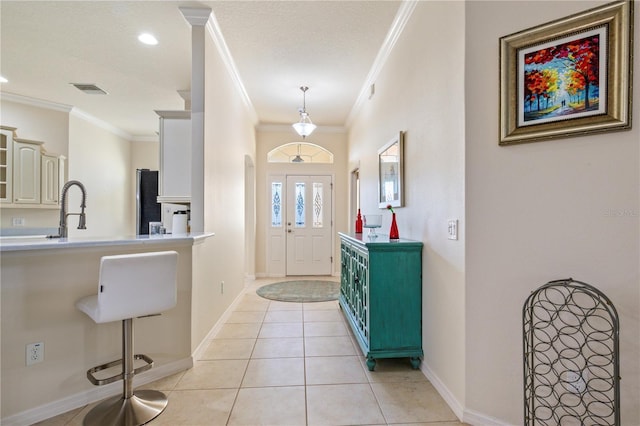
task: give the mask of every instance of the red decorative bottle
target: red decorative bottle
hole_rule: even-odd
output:
[[[355,228],[355,232],[358,233],[362,233],[363,231],[363,223],[360,211],[360,209],[358,209],[357,218],[356,217]]]
[[[396,221],[396,214],[392,212],[392,221],[389,235],[389,239],[392,240],[398,240],[399,238],[399,234]]]

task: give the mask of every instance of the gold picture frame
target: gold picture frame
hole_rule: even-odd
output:
[[[386,208],[389,204],[393,207],[403,207],[403,188],[404,158],[403,154],[404,148],[404,139],[403,132],[399,132],[398,135],[382,147],[378,152],[378,169],[379,179],[378,186],[379,208]]]
[[[499,145],[509,145],[610,131],[631,129],[633,41],[633,1],[617,1],[596,8],[500,38],[500,110]]]

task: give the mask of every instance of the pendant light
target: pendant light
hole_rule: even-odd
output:
[[[298,146],[298,152],[296,156],[290,161],[294,163],[299,163],[304,162],[304,159],[301,157],[300,152],[301,147],[299,143]]]
[[[303,93],[303,106],[300,111],[300,121],[292,125],[298,134],[304,138],[309,135],[315,130],[316,126],[312,122],[306,110],[306,92],[309,88],[306,86],[301,86],[300,89]]]

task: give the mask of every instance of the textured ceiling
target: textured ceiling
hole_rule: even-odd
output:
[[[396,15],[400,1],[222,1],[218,2],[134,1],[43,1],[2,1],[0,5],[0,74],[10,81],[1,85],[1,91],[73,106],[135,137],[153,136],[157,128],[157,117],[153,110],[182,109],[184,104],[177,91],[190,88],[190,27],[178,9],[182,6],[211,8],[261,124],[290,124],[298,119],[297,110],[302,104],[301,85],[308,85],[307,109],[313,121],[320,126],[339,126],[345,123]],[[94,83],[108,92],[108,96],[88,95],[71,86],[71,83]],[[146,31],[154,33],[160,42],[155,48],[137,43],[137,34]]]

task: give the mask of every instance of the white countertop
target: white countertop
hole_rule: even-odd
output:
[[[13,252],[20,251],[95,247],[125,245],[162,245],[180,243],[188,243],[195,244],[215,235],[212,233],[193,233],[191,234],[182,234],[174,235],[170,234],[154,235],[87,237],[53,238],[46,238],[46,236],[2,237],[0,237],[0,252]]]

